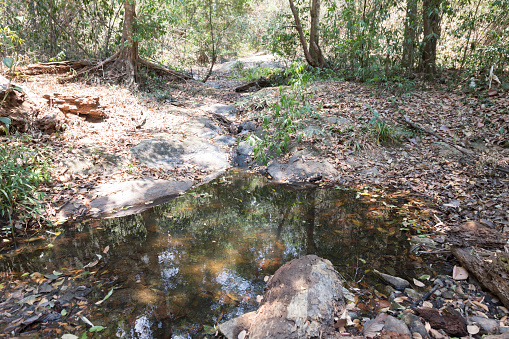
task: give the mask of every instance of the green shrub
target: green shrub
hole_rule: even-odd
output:
[[[17,218],[21,221],[27,221],[31,219],[37,219],[41,217],[42,195],[37,190],[38,186],[43,182],[48,181],[50,177],[50,160],[45,156],[46,150],[41,148],[35,149],[30,148],[18,137],[12,137],[9,142],[0,144],[0,215],[1,219],[8,220],[8,228],[12,229],[13,223],[13,218]],[[30,139],[25,138],[25,142]]]

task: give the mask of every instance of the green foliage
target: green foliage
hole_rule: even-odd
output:
[[[42,205],[41,198],[41,194],[37,192],[37,188],[41,183],[50,180],[50,175],[49,171],[51,164],[45,149],[33,149],[26,146],[25,142],[31,141],[26,136],[24,141],[18,137],[10,139],[8,143],[4,143],[0,145],[0,216],[7,219],[11,228],[13,224],[13,217],[19,218],[21,222],[40,218]]]
[[[320,118],[318,112],[310,103],[310,97],[305,91],[307,84],[313,80],[313,75],[308,72],[306,65],[292,65],[292,67],[285,72],[290,78],[291,87],[286,92],[284,86],[279,88],[280,93],[279,100],[273,104],[268,113],[263,117],[262,128],[264,135],[262,139],[254,135],[250,136],[250,142],[255,146],[254,153],[257,160],[267,165],[270,158],[277,154],[278,156],[288,150],[292,139],[297,139],[300,143],[306,136],[302,131],[301,133],[303,119],[310,118]],[[321,135],[322,133],[317,132],[310,136],[308,133],[307,137],[315,137]]]

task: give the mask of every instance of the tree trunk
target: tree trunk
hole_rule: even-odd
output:
[[[424,35],[422,53],[422,69],[426,74],[431,75],[436,72],[436,51],[438,38],[440,37],[440,15],[439,15],[441,0],[423,0],[423,31]]]
[[[311,18],[310,40],[310,44],[309,48],[306,40],[304,35],[302,25],[299,17],[298,12],[294,4],[293,0],[289,0],[290,7],[295,20],[295,24],[299,37],[300,42],[302,46],[305,58],[309,65],[316,67],[323,67],[325,63],[323,55],[321,50],[319,46],[319,37],[318,30],[319,24],[320,4],[320,0],[312,0],[312,5],[310,10]]]
[[[410,71],[412,70],[414,63],[414,58],[416,42],[416,31],[417,9],[417,0],[407,0],[406,9],[406,15],[404,33],[403,49],[402,60],[402,67],[407,69]]]
[[[125,0],[124,5],[124,18],[121,47],[122,45],[116,64],[123,68],[128,78],[128,81],[131,85],[138,81],[138,69],[139,65],[138,42],[135,36],[136,4],[136,0]]]
[[[320,5],[320,0],[312,0],[312,4],[310,12],[311,16],[310,35],[310,45],[309,47],[310,57],[314,60],[312,61],[320,67],[323,67],[325,63],[323,55],[321,50],[319,46],[319,27]]]

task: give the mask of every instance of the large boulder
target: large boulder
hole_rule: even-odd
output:
[[[330,262],[315,255],[308,255],[301,258],[292,260],[278,269],[268,284],[259,308],[256,312],[249,313],[220,325],[219,329],[227,338],[237,338],[242,331],[247,331],[250,339],[269,338],[318,338],[323,333],[329,333],[333,328],[335,315],[343,312],[345,306],[342,283],[338,274]]]

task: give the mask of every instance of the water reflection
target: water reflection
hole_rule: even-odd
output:
[[[361,279],[366,269],[392,267],[399,276],[412,277],[422,274],[422,268],[409,258],[409,245],[399,226],[399,220],[380,202],[361,203],[356,197],[357,192],[328,189],[304,189],[274,185],[262,177],[239,173],[230,173],[215,181],[198,188],[171,202],[156,207],[139,215],[79,225],[55,239],[53,248],[36,248],[21,255],[8,257],[0,263],[1,272],[68,272],[97,261],[95,265],[88,267],[96,287],[88,297],[100,301],[111,288],[115,289],[111,297],[91,313],[92,323],[108,327],[103,336],[142,338],[190,338],[214,331],[211,326],[257,308],[256,295],[263,293],[264,277],[271,274],[284,263],[296,257],[312,253],[329,259],[347,279],[352,281]]]

